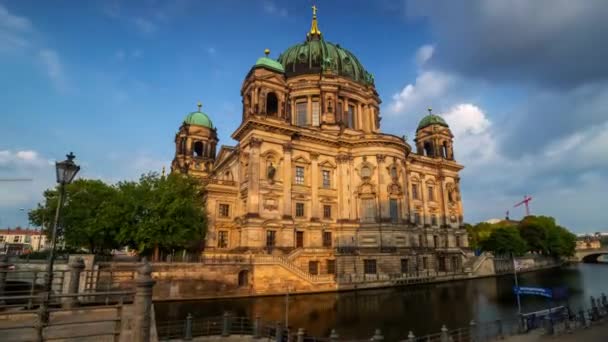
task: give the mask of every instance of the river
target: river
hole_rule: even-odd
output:
[[[305,328],[309,334],[316,336],[328,336],[331,329],[335,328],[341,336],[349,338],[371,336],[375,328],[380,328],[390,341],[405,337],[409,329],[419,335],[438,332],[443,323],[450,328],[466,326],[473,319],[480,323],[514,317],[517,312],[516,299],[512,292],[514,280],[512,275],[504,276],[434,284],[348,292],[289,296],[289,326],[296,328]],[[189,312],[195,317],[218,316],[227,310],[238,316],[255,317],[257,313],[265,321],[285,321],[286,296],[237,299],[155,303],[156,318],[158,322],[184,319]],[[518,277],[520,286],[532,286],[549,287],[566,286],[569,290],[568,303],[573,310],[578,310],[582,305],[589,307],[589,296],[598,296],[603,292],[608,293],[608,264],[581,264],[522,274]],[[528,312],[547,308],[549,304],[545,299],[538,297],[522,297],[522,312]]]

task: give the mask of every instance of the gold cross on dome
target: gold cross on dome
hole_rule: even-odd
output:
[[[313,5],[312,8],[313,12],[313,16],[316,16],[317,9],[316,5]]]
[[[197,104],[198,110],[200,112],[202,105],[203,104],[199,101]]]

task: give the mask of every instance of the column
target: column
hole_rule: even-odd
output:
[[[310,95],[308,95],[307,98],[307,125],[312,125],[312,99]]]
[[[319,177],[318,160],[319,154],[314,152],[310,153],[311,161],[311,173],[312,171],[311,179],[311,218],[316,219],[320,219],[319,208],[319,200],[318,195],[319,181]]]
[[[402,214],[402,218],[404,218],[409,224],[411,217],[412,210],[409,192],[409,180],[408,169],[406,161],[401,162],[403,169],[403,176],[402,180],[403,194],[404,202]]]
[[[291,160],[292,154],[292,147],[291,143],[287,143],[283,145],[284,156],[283,165],[283,218],[292,218],[292,206],[291,197],[292,179],[293,179],[292,172],[292,164]]]
[[[440,194],[442,202],[441,205],[443,213],[442,214],[442,221],[445,226],[449,225],[448,213],[448,209],[447,202],[448,204],[447,194],[445,190],[446,183],[445,178],[445,176],[440,176],[439,178]]]
[[[420,180],[420,185],[419,194],[421,197],[423,205],[423,211],[421,214],[421,221],[423,228],[425,224],[430,223],[430,220],[427,219],[428,213],[428,202],[429,200],[428,195],[428,191],[426,183],[426,177],[423,175],[421,175]]]
[[[338,215],[338,219],[349,219],[348,205],[347,203],[348,197],[346,189],[348,184],[348,181],[346,173],[347,164],[348,160],[348,156],[344,154],[341,154],[336,157],[337,164],[338,195],[339,211]]]
[[[249,140],[250,149],[248,194],[248,202],[247,215],[258,217],[259,215],[259,202],[260,204],[259,195],[260,167],[259,156],[260,158],[260,147],[263,140],[253,137]]]

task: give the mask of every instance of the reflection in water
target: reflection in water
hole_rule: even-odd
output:
[[[512,292],[513,276],[497,277],[437,284],[350,292],[289,296],[289,325],[295,328],[304,327],[311,335],[328,336],[331,329],[335,328],[341,336],[347,338],[371,336],[375,328],[380,328],[389,341],[407,337],[408,329],[419,335],[438,332],[442,324],[452,328],[465,326],[473,319],[479,322],[511,317],[517,314],[516,301]],[[253,317],[259,315],[264,321],[285,321],[286,297],[260,297],[239,299],[155,303],[156,321],[184,319],[189,312],[195,317],[219,316],[229,310],[233,315]],[[589,306],[589,296],[608,292],[608,264],[580,264],[562,268],[528,273],[519,275],[520,285],[546,287],[567,286],[570,291],[569,306],[577,311],[582,305]],[[551,304],[541,297],[524,297],[522,301],[522,309],[527,312],[546,308]]]

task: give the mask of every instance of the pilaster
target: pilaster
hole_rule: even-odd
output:
[[[293,147],[291,143],[283,144],[283,159],[284,157],[283,166],[283,212],[282,216],[283,218],[292,216],[292,204],[291,200],[292,178],[292,162],[291,160]]]
[[[319,154],[315,152],[310,152],[311,164],[311,170],[312,174],[311,179],[312,183],[311,184],[311,219],[320,219],[319,210],[319,200],[318,195],[319,181],[319,177],[318,160]]]
[[[248,195],[248,200],[247,202],[248,206],[247,215],[252,216],[259,216],[259,210],[260,202],[259,198],[260,166],[260,147],[263,140],[253,137],[249,140],[250,150],[249,174]]]

